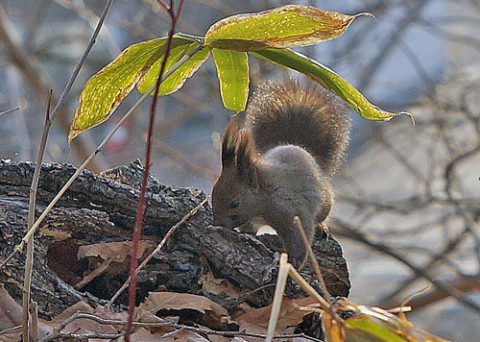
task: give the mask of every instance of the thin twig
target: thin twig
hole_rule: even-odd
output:
[[[430,305],[442,300],[448,297],[448,295],[442,291],[438,289],[434,289],[431,291],[427,291],[423,292],[418,295],[414,296],[411,300],[408,301],[408,305],[413,308],[412,310],[416,311],[428,305]],[[477,275],[462,275],[448,282],[448,286],[462,291],[467,293],[478,292],[480,289],[480,285]]]
[[[0,112],[0,117],[6,114],[8,114],[12,112],[14,112],[20,109],[18,108],[20,107],[16,107],[16,108],[9,109],[2,112]]]
[[[167,11],[171,19],[171,28],[169,32],[166,44],[165,52],[156,82],[150,112],[146,146],[145,168],[143,176],[141,189],[137,207],[135,224],[133,234],[132,249],[129,273],[130,277],[128,297],[128,323],[126,327],[124,338],[126,342],[130,342],[130,332],[131,334],[135,305],[136,307],[136,272],[138,261],[138,247],[140,242],[146,203],[146,196],[149,172],[151,163],[150,161],[151,157],[152,139],[156,112],[156,108],[162,77],[165,72],[172,45],[173,37],[178,18],[181,12],[183,5],[183,0],[180,0],[177,13],[174,12],[173,0],[170,0],[170,5]],[[164,4],[159,0],[159,4]]]
[[[173,226],[172,226],[157,246],[154,251],[149,254],[135,270],[136,275],[161,249],[172,234],[184,223],[191,217],[197,213],[199,209],[205,205],[208,201],[208,197],[205,199],[188,213],[178,222]],[[130,280],[130,275],[129,277],[122,286],[112,297],[106,305],[107,308],[111,306],[121,293],[129,286]]]
[[[50,116],[50,109],[53,92],[51,89],[45,117],[44,127],[39,148],[31,186],[30,189],[29,208],[27,222],[28,225],[27,230],[33,225],[35,220],[36,198],[40,175],[41,167],[43,160],[49,133],[52,123]],[[33,272],[34,252],[34,235],[31,235],[27,243],[27,248],[24,279],[22,307],[23,311],[22,336],[24,341],[27,342],[30,340],[29,325],[31,289],[32,276]]]
[[[333,319],[337,321],[341,321],[341,319],[338,315],[334,309],[332,309],[332,304],[329,293],[327,289],[326,284],[324,279],[318,262],[312,249],[311,244],[306,235],[300,219],[298,216],[296,216],[293,223],[295,228],[300,234],[308,254],[311,264],[312,268],[314,271],[322,291],[321,297],[324,299],[327,305],[324,309],[328,312]]]
[[[171,322],[156,322],[152,323],[146,322],[133,322],[133,326],[138,327],[151,328],[170,327],[181,330],[191,331],[207,335],[217,335],[232,338],[238,336],[253,337],[262,339],[266,339],[266,335],[262,334],[237,331],[220,331],[178,324]],[[92,314],[76,312],[76,313],[69,317],[61,323],[49,334],[39,340],[39,342],[48,342],[63,337],[68,337],[68,335],[62,335],[61,330],[77,319],[88,319],[103,325],[119,325],[124,326],[129,322],[120,320],[104,319]],[[310,337],[303,334],[292,334],[290,335],[279,335],[274,337],[274,339],[288,339],[298,337],[317,342],[322,342],[321,340]],[[84,335],[79,335],[76,337],[81,337]]]
[[[105,7],[93,34],[85,50],[76,66],[61,95],[52,111],[51,118],[52,122],[54,120],[61,107],[65,104],[67,97],[84,63],[92,48],[95,43],[98,36],[108,13],[113,2],[113,0],[107,0]]]
[[[275,291],[271,308],[268,326],[267,333],[266,342],[271,342],[273,338],[277,324],[279,319],[282,301],[290,270],[293,266],[288,263],[288,256],[286,253],[282,253],[280,257],[278,271],[277,280],[275,286]]]
[[[382,46],[378,46],[377,54],[366,67],[363,68],[363,72],[357,88],[361,90],[366,90],[369,86],[374,78],[388,59],[387,59],[397,45],[398,39],[402,37],[409,28],[411,23],[415,22],[422,13],[423,8],[427,6],[431,1],[422,1],[420,2],[412,2],[413,5],[407,10],[397,26],[397,29],[393,31],[391,35],[384,42]]]
[[[11,61],[21,73],[25,79],[37,92],[42,93],[49,88],[46,83],[25,52],[9,33],[5,23],[6,17],[2,8],[0,6],[0,39],[5,45]],[[66,99],[77,76],[93,46],[103,25],[104,21],[114,0],[107,0],[105,7],[94,32],[82,56],[76,66],[59,100],[53,99],[52,103],[56,103],[52,112],[51,117],[53,121],[59,112]],[[65,131],[68,131],[69,123],[66,115],[60,115],[59,120],[60,124]],[[86,156],[87,147],[84,142],[79,141],[79,155]]]
[[[311,247],[311,243],[308,239],[300,219],[298,216],[295,216],[293,222],[294,227],[300,235],[302,239],[303,243],[308,255],[312,267],[319,282],[322,293],[323,296],[329,305],[332,304],[330,300],[329,295],[323,276],[321,272],[320,267]]]
[[[472,218],[470,214],[465,211],[461,206],[459,200],[454,196],[452,188],[453,184],[454,172],[459,163],[466,160],[476,154],[480,148],[480,144],[476,144],[473,148],[450,160],[450,161],[445,168],[444,177],[446,181],[445,186],[445,191],[449,197],[449,203],[453,203],[458,213],[460,213],[465,223],[465,228],[440,251],[431,258],[431,261],[420,269],[421,272],[431,271],[435,267],[448,255],[454,252],[464,240],[464,238],[468,233],[472,234],[474,239],[477,240],[476,231],[478,231],[478,226]],[[393,290],[381,298],[379,302],[385,302],[392,305],[391,300],[394,296],[413,283],[418,277],[416,273],[405,280]]]
[[[17,248],[13,250],[10,254],[0,265],[0,269],[2,269],[19,251],[20,253],[23,247],[22,246],[18,246]]]
[[[12,333],[14,333],[18,331],[21,331],[22,327],[23,326],[19,325],[17,326],[16,326],[6,329],[0,331],[0,336],[2,335],[6,335]]]
[[[480,305],[465,297],[463,293],[454,288],[450,288],[442,282],[437,280],[429,274],[429,271],[418,267],[386,245],[372,241],[365,236],[365,234],[343,222],[341,223],[338,222],[333,224],[340,230],[347,230],[351,238],[363,243],[369,247],[379,252],[383,253],[392,257],[406,266],[418,276],[430,282],[439,290],[456,299],[463,304],[478,313],[480,313]]]
[[[32,302],[32,304],[30,308],[30,312],[32,317],[32,322],[30,332],[33,342],[37,342],[39,338],[39,329],[38,306],[36,302]]]
[[[122,336],[122,334],[121,333],[113,334],[104,334],[95,332],[95,333],[84,334],[70,333],[62,333],[57,336],[56,339],[64,340],[81,341],[99,340],[98,339],[113,341],[116,340]]]

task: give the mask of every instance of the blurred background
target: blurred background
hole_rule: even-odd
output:
[[[202,36],[211,24],[226,16],[244,12],[254,12],[294,3],[347,13],[370,12],[377,18],[359,17],[342,38],[300,50],[333,69],[364,93],[371,102],[389,111],[408,111],[414,114],[416,126],[405,116],[386,123],[369,123],[353,113],[352,142],[345,165],[335,179],[337,202],[330,229],[340,240],[351,271],[352,291],[350,299],[360,304],[378,305],[387,308],[397,306],[409,295],[418,293],[411,301],[414,312],[408,316],[419,326],[443,337],[458,341],[477,341],[480,334],[480,298],[479,291],[480,253],[480,231],[478,226],[480,211],[480,41],[480,0],[394,0],[295,1],[253,0],[186,0],[177,27],[177,31]],[[106,1],[96,0],[5,0],[0,3],[0,113],[18,107],[16,111],[0,115],[0,158],[22,161],[36,159],[50,88],[57,100],[92,35]],[[199,188],[209,193],[219,169],[218,141],[231,113],[223,108],[213,64],[210,59],[178,92],[159,101],[154,140],[152,174],[166,185]],[[134,89],[109,121],[80,136],[70,147],[67,143],[67,131],[78,103],[78,96],[87,79],[131,44],[166,35],[170,25],[169,18],[155,1],[115,0],[100,35],[52,129],[46,152],[46,161],[80,164],[140,96]],[[148,100],[121,128],[88,168],[96,172],[144,158],[145,148],[144,140],[149,108]],[[287,73],[279,67],[250,58],[252,87],[264,80],[283,77]],[[431,289],[420,293],[432,281]]]

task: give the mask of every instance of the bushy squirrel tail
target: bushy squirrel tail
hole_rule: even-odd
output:
[[[281,144],[291,144],[301,146],[312,154],[323,171],[328,175],[334,174],[344,159],[344,153],[349,141],[350,120],[349,115],[344,105],[331,93],[312,82],[305,83],[292,79],[287,79],[281,82],[267,82],[257,88],[250,100],[245,113],[245,125],[251,129],[257,150],[261,153]]]

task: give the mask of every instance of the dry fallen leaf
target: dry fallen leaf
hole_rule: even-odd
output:
[[[104,260],[109,260],[121,263],[125,261],[128,256],[130,256],[132,247],[130,241],[122,241],[120,242],[106,242],[94,244],[87,245],[79,247],[78,253],[77,255],[80,260],[87,257],[98,257]],[[140,241],[139,248],[139,255],[142,256],[146,250],[154,247],[152,243],[148,241]]]
[[[91,307],[87,302],[79,301],[58,314],[53,321],[45,322],[53,329],[76,313],[84,313],[99,317],[103,319],[122,320],[127,320],[127,315],[125,312],[115,313],[100,306],[95,309]],[[116,334],[121,332],[122,326],[118,325],[118,326],[102,324],[90,319],[83,318],[79,318],[68,324],[62,331],[65,333],[74,332],[77,334],[89,334],[93,333],[106,334]]]
[[[15,301],[9,294],[5,288],[3,284],[0,284],[0,331],[14,327],[22,324],[22,307],[18,304]]]
[[[134,315],[134,321],[138,322],[147,323],[162,323],[166,322],[173,323],[177,324],[179,319],[176,317],[164,317],[160,318],[153,313],[147,310],[143,309],[139,307],[136,307]],[[148,329],[151,334],[163,336],[165,334],[171,332],[175,330],[175,328],[168,326],[161,326],[157,327],[149,327]]]
[[[94,269],[73,287],[77,289],[81,289],[95,278],[107,271],[113,275],[124,273],[127,271],[128,267],[126,260],[130,255],[132,250],[131,241],[123,241],[117,242],[100,243],[82,246],[79,247],[77,255],[78,259],[88,258],[91,262],[90,268]],[[140,241],[138,254],[140,260],[145,252],[153,250],[154,244],[148,241]],[[99,257],[102,261],[98,264]]]
[[[13,299],[5,288],[3,284],[0,284],[0,331],[23,325],[22,324],[22,307]],[[11,341],[18,341],[21,333],[21,328],[20,331],[16,331],[10,334],[1,336],[0,341],[4,342]],[[52,329],[42,321],[39,321],[38,324],[39,332],[39,336],[42,337],[48,334]]]
[[[210,341],[199,334],[193,331],[183,330],[177,330],[170,333],[163,335],[161,341],[170,341],[171,337],[171,341],[182,342],[208,342]],[[158,339],[156,340],[151,340],[154,341],[159,341]]]
[[[304,316],[314,311],[312,310],[301,310],[300,307],[306,307],[312,304],[316,303],[316,299],[312,297],[307,297],[305,298],[293,299],[283,298],[279,319],[276,326],[276,334],[283,334],[288,333],[289,328],[298,326],[302,321]],[[257,309],[252,309],[240,316],[235,320],[240,324],[240,330],[244,331],[267,334],[267,331],[271,309],[271,304],[270,306]]]
[[[209,293],[224,299],[229,300],[234,300],[249,292],[248,290],[243,290],[234,286],[233,284],[225,279],[220,278],[216,278],[211,271],[207,271],[200,275],[199,282],[202,286],[205,291]]]
[[[228,311],[224,308],[207,298],[202,296],[184,293],[164,292],[150,292],[144,303],[140,305],[140,308],[154,313],[160,310],[179,310],[188,309],[197,311],[204,314],[208,311],[214,312],[219,316],[228,316]]]
[[[167,311],[169,316],[173,314],[180,317],[180,322],[194,322],[208,327],[215,330],[238,330],[238,325],[231,318],[227,310],[216,303],[205,297],[197,295],[183,293],[161,292],[150,292],[146,300],[138,308],[155,313],[162,311]]]

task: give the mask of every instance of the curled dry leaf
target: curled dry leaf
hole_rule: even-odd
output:
[[[125,272],[128,266],[125,262],[128,256],[130,256],[132,248],[131,246],[131,242],[127,241],[123,241],[121,242],[114,242],[93,244],[79,247],[77,255],[78,259],[89,258],[95,258],[93,270],[88,274],[79,282],[74,287],[78,289],[83,287],[90,282],[96,277],[104,273],[108,270],[111,273],[116,274]],[[145,241],[141,241],[139,245],[139,257],[141,258],[145,252],[153,250],[154,246],[151,242]],[[99,258],[104,261],[97,265],[97,261],[96,258]],[[116,268],[112,266],[116,264]]]
[[[317,302],[315,298],[311,297],[305,297],[307,298],[292,299],[284,298],[282,302],[279,318],[276,327],[276,334],[282,334],[291,333],[288,328],[295,328],[303,321],[303,317],[315,310],[304,310],[309,306]],[[250,332],[262,333],[266,333],[268,327],[271,309],[272,305],[266,307],[257,309],[251,309],[236,319],[240,325],[240,329]]]
[[[177,310],[188,309],[197,311],[204,314],[208,311],[214,312],[219,316],[228,316],[228,311],[224,308],[207,298],[202,296],[184,293],[164,292],[150,292],[144,303],[140,305],[140,308],[154,313],[161,310]]]
[[[215,330],[227,330],[236,329],[237,325],[232,321],[227,310],[218,304],[203,296],[184,293],[162,292],[150,292],[147,298],[138,308],[155,313],[162,311],[177,311],[173,313],[188,321],[192,319],[196,322]],[[192,311],[197,312],[193,316],[187,312]]]
[[[135,322],[150,323],[166,323],[166,322],[174,324],[178,324],[178,317],[169,317],[161,318],[155,315],[156,314],[139,307],[135,307],[134,320]],[[166,325],[162,326],[137,329],[140,335],[146,333],[141,330],[148,330],[151,335],[157,337],[162,336],[167,333],[171,332],[176,329],[170,326]],[[136,339],[139,341],[144,341],[144,339]],[[132,335],[132,339],[135,340]]]
[[[130,257],[131,249],[131,242],[127,241],[123,241],[119,242],[107,242],[88,245],[79,247],[78,254],[78,258],[81,259],[88,257],[98,257],[104,260],[109,260],[121,263],[125,261],[128,255]],[[152,243],[148,241],[141,241],[139,245],[139,255],[142,256],[145,252],[145,251],[154,247]]]

